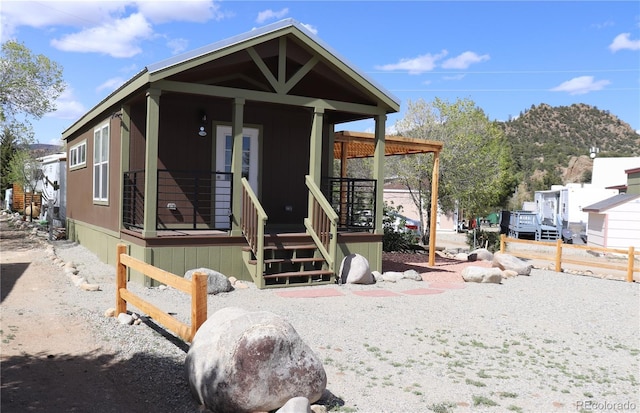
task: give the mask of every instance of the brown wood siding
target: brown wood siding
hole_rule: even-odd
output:
[[[120,118],[116,117],[111,119],[110,115],[93,124],[91,128],[82,132],[74,139],[67,141],[67,149],[86,138],[87,145],[86,167],[78,169],[68,169],[67,176],[67,217],[118,232],[120,226],[119,222],[120,188],[121,177],[120,170]],[[95,204],[93,200],[93,156],[94,144],[93,139],[94,129],[106,123],[109,122],[110,139],[109,144],[109,172],[108,205]],[[70,159],[69,152],[66,159]]]
[[[308,192],[305,183],[305,175],[309,173],[309,148],[312,118],[311,112],[307,109],[288,106],[261,106],[248,104],[245,111],[245,123],[263,125],[263,134],[260,138],[262,149],[262,166],[260,178],[262,183],[260,198],[270,224],[296,224],[301,225],[307,213]],[[288,205],[293,208],[290,212],[285,209]]]

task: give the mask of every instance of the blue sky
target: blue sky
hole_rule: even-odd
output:
[[[292,18],[302,23],[339,54],[401,101],[401,112],[388,117],[387,131],[392,133],[409,101],[466,98],[473,100],[493,120],[507,120],[540,103],[556,106],[585,103],[610,112],[640,132],[640,2],[636,1],[447,1],[75,1],[27,1],[3,0],[0,4],[1,40],[16,39],[36,53],[45,55],[63,66],[67,90],[57,103],[58,110],[33,123],[37,141],[57,144],[63,131],[122,83],[147,66],[175,55],[286,18]],[[338,129],[373,131],[373,122],[358,122]]]

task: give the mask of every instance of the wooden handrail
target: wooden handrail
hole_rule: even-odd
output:
[[[242,186],[242,206],[241,229],[256,259],[256,267],[259,273],[254,278],[254,282],[258,283],[259,288],[263,287],[264,280],[261,275],[264,270],[264,240],[265,228],[268,217],[251,187],[247,179],[243,177],[241,180]]]
[[[308,217],[304,221],[305,226],[322,255],[331,271],[335,271],[335,264],[337,252],[337,230],[339,217],[319,188],[313,181],[309,175],[306,175],[305,181],[310,193]]]
[[[186,341],[191,342],[197,330],[207,320],[207,275],[199,272],[194,273],[191,281],[153,266],[127,255],[127,246],[123,244],[117,244],[116,281],[116,314],[127,313],[127,302],[138,308],[153,319],[157,321]],[[185,324],[162,310],[127,290],[127,267],[131,268],[142,273],[147,276],[191,295],[191,325]]]
[[[610,253],[616,253],[628,255],[628,261],[626,267],[610,264],[595,262],[588,262],[588,265],[595,267],[602,268],[626,271],[626,282],[634,282],[633,272],[640,272],[640,267],[635,268],[635,249],[632,245],[627,249],[602,247],[585,245],[564,244],[560,238],[555,242],[546,242],[508,238],[505,234],[501,234],[500,239],[500,252],[505,253],[507,243],[516,243],[543,246],[544,247],[555,248],[556,252],[554,257],[555,265],[555,272],[562,272],[562,262],[573,264],[585,264],[585,260],[578,260],[562,257],[562,253],[563,249],[577,249]],[[509,253],[512,255],[525,258],[530,258],[551,261],[550,255],[538,255],[513,251]]]

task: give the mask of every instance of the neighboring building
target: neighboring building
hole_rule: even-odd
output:
[[[384,201],[387,203],[396,207],[402,206],[402,210],[401,214],[411,219],[420,220],[420,212],[416,206],[408,189],[400,185],[392,183],[385,184],[384,190]],[[456,227],[457,217],[456,213],[446,213],[440,208],[437,209],[436,230],[445,232],[450,231],[456,231]],[[423,222],[428,222],[428,211],[422,211],[423,218]]]
[[[618,190],[599,187],[592,184],[572,183],[565,185],[553,185],[550,190],[536,191],[534,196],[535,202],[535,210],[542,225],[558,227],[558,235],[562,235],[565,241],[578,242],[581,238],[586,236],[588,213],[583,211],[583,207],[618,194]]]
[[[42,205],[40,217],[46,220],[49,206],[52,208],[51,212],[54,226],[58,227],[63,225],[66,217],[66,191],[67,187],[66,182],[66,174],[67,157],[66,153],[59,153],[36,158],[42,165],[42,178],[36,187],[36,192],[41,193]]]
[[[285,20],[201,48],[146,67],[99,103],[63,133],[67,151],[67,236],[96,253],[104,262],[116,263],[116,244],[125,243],[131,256],[180,276],[188,269],[207,267],[241,279],[254,281],[259,287],[333,283],[342,258],[357,252],[367,258],[372,270],[382,271],[382,190],[384,155],[433,152],[438,157],[442,143],[384,136],[386,115],[400,111],[398,100],[352,66],[295,20]],[[355,157],[373,157],[374,176],[367,180],[346,177],[346,161]],[[339,124],[366,119],[375,120],[375,134],[335,132]],[[341,177],[333,176],[333,159],[341,159]],[[147,284],[152,281],[132,272],[130,278]]]
[[[621,248],[625,249],[629,247],[640,248],[640,166],[625,170],[627,177],[627,192],[619,194],[583,208],[583,211],[589,213],[587,233],[588,245],[610,248]]]
[[[604,157],[598,157],[593,160],[593,166],[591,183],[594,187],[605,188],[615,187],[625,183],[627,178],[626,170],[637,167],[640,163],[640,157],[614,157],[610,158]]]

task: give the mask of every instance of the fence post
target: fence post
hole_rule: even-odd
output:
[[[116,259],[117,257],[116,266],[116,306],[115,308],[116,312],[116,316],[121,313],[126,313],[127,304],[125,300],[121,298],[120,289],[126,289],[127,280],[126,279],[126,266],[121,263],[121,254],[126,254],[127,250],[126,245],[122,244],[117,245]]]
[[[630,246],[629,248],[628,255],[628,262],[627,277],[626,281],[629,282],[633,282],[634,263],[635,259],[635,251],[634,246]]]
[[[191,310],[191,328],[189,341],[193,341],[194,336],[198,329],[207,319],[207,293],[208,275],[199,272],[193,274],[191,285],[191,293],[192,297],[191,302],[192,303]]]
[[[500,237],[500,252],[503,253],[505,252],[505,244],[506,236],[505,234],[501,234]]]
[[[562,272],[561,264],[562,250],[562,240],[563,239],[559,238],[556,241],[556,246],[557,246],[556,250],[555,265],[555,271],[558,272]]]

